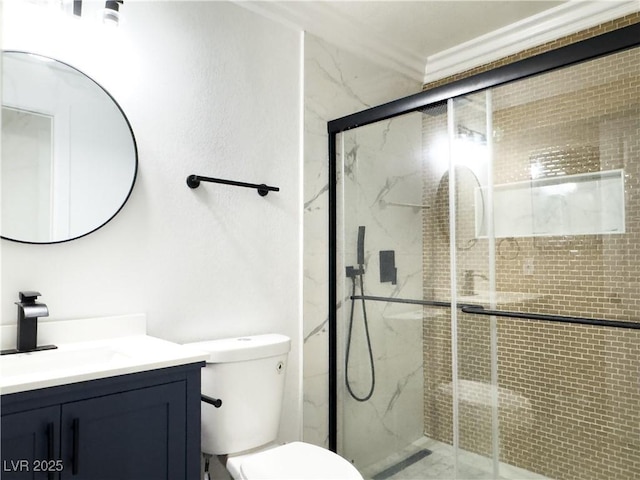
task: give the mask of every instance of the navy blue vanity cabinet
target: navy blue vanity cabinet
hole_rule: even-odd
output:
[[[36,479],[57,480],[195,480],[199,478],[200,460],[200,369],[203,364],[192,364],[6,395],[2,395],[2,470],[0,478],[12,480]]]
[[[2,424],[0,429],[1,441],[0,450],[2,458],[2,469],[0,473],[0,478],[4,480],[37,479],[44,479],[55,478],[55,471],[50,475],[50,471],[54,470],[59,454],[60,408],[55,406],[36,409],[2,416]],[[60,461],[57,468],[61,468]]]
[[[62,405],[62,426],[68,432],[62,444],[62,458],[67,460],[69,467],[63,471],[62,478],[95,480],[100,479],[171,479],[184,477],[186,432],[184,427],[186,419],[184,385],[180,383],[172,383]]]

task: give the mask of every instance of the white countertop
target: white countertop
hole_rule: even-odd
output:
[[[145,315],[128,315],[124,316],[79,320],[40,322],[38,329],[38,345],[55,344],[57,349],[7,355],[0,356],[0,394],[6,394],[156,369],[201,362],[208,358],[208,354],[188,347],[147,335]],[[0,326],[0,344],[3,350],[15,347],[16,325]]]

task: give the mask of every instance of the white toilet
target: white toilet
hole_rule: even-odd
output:
[[[275,334],[261,335],[192,343],[188,345],[209,354],[206,367],[202,369],[202,395],[221,400],[219,408],[203,401],[202,406],[202,451],[213,455],[228,455],[226,467],[234,479],[263,479],[286,480],[329,479],[362,480],[362,476],[352,464],[335,453],[317,446],[301,442],[294,442],[282,445],[276,444],[283,399],[286,364],[291,341],[287,336]]]

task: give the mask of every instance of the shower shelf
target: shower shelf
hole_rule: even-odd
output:
[[[386,205],[390,206],[403,207],[419,208],[424,209],[429,209],[430,207],[429,205],[421,204],[408,203],[396,202],[386,202]]]

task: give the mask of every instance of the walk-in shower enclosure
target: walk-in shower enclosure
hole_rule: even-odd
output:
[[[367,478],[481,478],[640,479],[640,47],[640,23],[626,27],[349,116],[329,122],[330,178],[330,447],[354,462]]]

